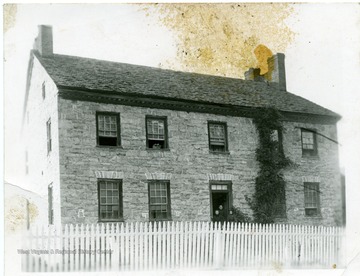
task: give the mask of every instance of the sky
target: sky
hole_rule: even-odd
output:
[[[26,187],[22,177],[18,173],[17,166],[21,164],[24,153],[19,150],[22,109],[24,102],[26,75],[29,53],[37,33],[37,24],[53,25],[54,43],[54,52],[64,54],[181,70],[212,74],[219,68],[219,74],[242,78],[245,65],[253,65],[256,60],[252,50],[257,43],[266,45],[274,53],[280,51],[286,54],[286,65],[287,90],[341,114],[342,118],[338,124],[338,135],[341,167],[346,171],[349,209],[356,210],[360,195],[357,185],[360,181],[359,171],[360,161],[360,111],[360,96],[357,82],[360,78],[360,35],[360,6],[356,3],[339,4],[333,3],[321,3],[319,4],[299,4],[271,9],[260,7],[209,7],[193,8],[168,6],[160,7],[118,4],[110,5],[84,4],[80,5],[42,4],[30,4],[5,7],[4,58],[4,98],[5,180],[13,184]],[[232,58],[247,61],[237,66],[223,61],[224,53]],[[227,34],[222,27],[223,32],[214,25],[215,19],[232,31],[232,36],[217,39]],[[224,47],[223,39],[228,39],[230,46]],[[199,49],[199,63],[193,58]],[[182,16],[189,21],[176,21]],[[208,56],[209,50],[212,55],[210,59],[204,59]],[[360,214],[352,216],[360,220]],[[226,69],[232,72],[227,75]],[[187,50],[190,54],[185,56]]]

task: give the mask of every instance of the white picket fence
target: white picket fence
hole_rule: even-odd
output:
[[[65,225],[61,227],[46,227],[31,229],[24,237],[22,256],[23,271],[70,271],[137,270],[202,268],[206,269],[217,268],[235,269],[246,268],[304,268],[313,267],[330,268],[334,265],[341,268],[342,262],[343,229],[335,227],[285,225],[273,224],[267,224],[227,223],[222,225],[218,223],[204,222],[176,222],[150,223],[114,223],[90,225]]]

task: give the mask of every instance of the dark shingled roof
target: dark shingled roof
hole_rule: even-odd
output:
[[[284,111],[339,117],[339,115],[312,102],[288,92],[280,91],[275,87],[264,82],[258,82],[239,79],[183,72],[162,69],[86,58],[54,54],[50,57],[44,57],[34,52],[39,60],[55,83],[59,86],[98,91],[108,91],[120,93],[133,93],[143,95],[159,96],[174,99],[179,99],[256,108],[271,106],[279,110]]]

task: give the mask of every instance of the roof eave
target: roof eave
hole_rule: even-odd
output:
[[[263,107],[255,107],[241,106],[208,102],[188,100],[176,98],[170,98],[161,96],[137,94],[133,93],[120,93],[117,91],[108,91],[92,90],[84,88],[79,88],[69,87],[61,85],[57,85],[59,92],[59,96],[64,99],[85,101],[133,106],[166,109],[190,112],[206,113],[230,116],[254,118]],[[334,112],[334,115],[313,114],[302,112],[280,111],[284,116],[284,120],[291,121],[312,122],[316,122],[324,124],[335,124],[342,117]]]
[[[25,96],[23,109],[22,120],[22,127],[24,126],[25,118],[29,94],[29,89],[30,89],[32,73],[34,61],[34,50],[30,50],[30,54],[29,59],[27,71],[27,76],[25,90]]]

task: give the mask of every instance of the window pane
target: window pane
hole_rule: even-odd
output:
[[[210,124],[209,126],[210,144],[213,145],[225,145],[225,126],[222,124]]]
[[[117,116],[115,115],[98,115],[98,135],[104,137],[117,137]]]
[[[279,140],[279,135],[278,130],[273,130],[271,134],[271,140],[274,141],[278,142]]]
[[[218,185],[213,184],[212,186],[211,184],[211,189],[214,190],[227,190],[228,188],[227,186],[229,185],[225,184],[216,184]]]
[[[314,133],[307,131],[302,131],[302,145],[303,149],[307,149],[312,150],[314,149]]]
[[[119,204],[120,202],[119,191],[119,187],[120,183],[117,181],[101,181],[100,183],[99,181],[100,191],[100,218],[103,219],[118,219],[120,216],[120,208]]]
[[[317,183],[304,183],[305,206],[305,209],[311,209],[315,210],[315,213],[318,212],[319,208],[319,184]],[[314,211],[308,212],[306,210],[306,215],[310,215],[314,214]]]
[[[152,219],[165,219],[169,216],[167,203],[168,205],[168,187],[166,182],[162,182],[158,181],[160,182],[155,182],[149,183],[150,191],[150,201],[149,203],[150,215]]]
[[[165,138],[165,125],[164,120],[158,119],[147,119],[147,125],[148,139],[155,140],[164,140]]]

